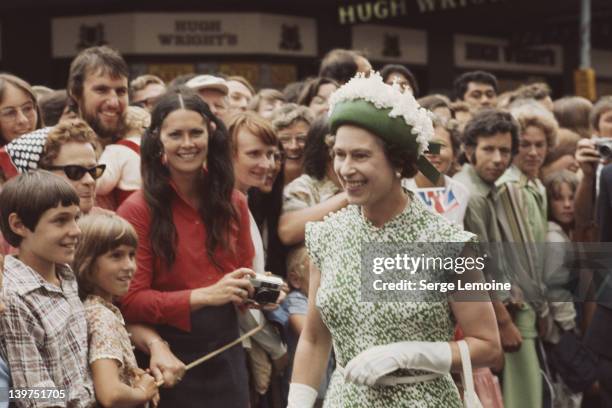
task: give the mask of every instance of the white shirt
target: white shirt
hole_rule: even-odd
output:
[[[445,187],[420,188],[417,186],[414,178],[406,179],[402,179],[402,186],[414,192],[416,197],[431,211],[441,215],[451,222],[455,223],[463,228],[463,221],[469,200],[470,196],[469,190],[460,182],[444,175]]]
[[[97,195],[106,195],[110,193],[117,187],[124,191],[132,191],[140,189],[142,184],[142,180],[140,170],[140,155],[130,148],[126,146],[118,144],[111,144],[106,146],[99,160],[99,164],[106,164],[106,168],[101,178],[97,180],[96,191]],[[141,136],[132,136],[125,139],[140,145]]]

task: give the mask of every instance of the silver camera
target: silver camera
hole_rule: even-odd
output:
[[[276,303],[281,291],[283,285],[283,281],[280,277],[268,275],[258,274],[255,277],[250,279],[250,281],[254,288],[254,295],[249,298],[259,304]]]
[[[592,139],[600,155],[604,160],[608,160],[612,158],[612,138],[602,137]]]

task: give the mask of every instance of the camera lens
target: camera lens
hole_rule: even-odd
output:
[[[598,151],[602,158],[605,160],[612,158],[612,146],[609,144],[600,144],[596,147],[598,147]]]

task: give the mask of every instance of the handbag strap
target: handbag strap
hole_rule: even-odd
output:
[[[470,355],[469,352],[469,348],[465,340],[461,340],[457,341],[459,349],[462,365],[462,373],[461,378],[464,394],[475,394],[475,391],[473,379],[473,374]]]
[[[460,353],[462,364],[462,373],[461,377],[464,394],[464,408],[484,408],[476,393],[473,380],[473,375],[471,361],[468,344],[464,339],[457,342]]]

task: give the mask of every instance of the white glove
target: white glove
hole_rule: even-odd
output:
[[[318,391],[311,387],[307,385],[298,383],[291,383],[289,388],[288,399],[288,403],[287,408],[312,408],[316,401],[318,395]]]
[[[449,342],[399,342],[386,345],[372,347],[364,351],[349,361],[344,370],[345,381],[361,385],[373,386],[379,378],[399,369],[408,369],[423,370],[441,374],[449,373],[452,361],[452,354]]]

